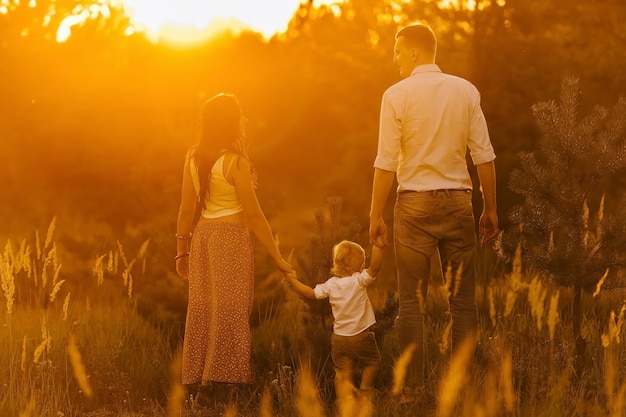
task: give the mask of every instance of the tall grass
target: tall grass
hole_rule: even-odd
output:
[[[388,417],[421,415],[432,416],[625,416],[626,399],[626,355],[624,330],[624,293],[599,290],[584,301],[585,374],[581,377],[574,375],[575,348],[570,328],[572,291],[556,287],[523,268],[519,252],[510,271],[500,274],[501,267],[485,267],[477,289],[480,339],[475,349],[458,349],[452,358],[449,352],[448,287],[433,279],[424,305],[427,327],[425,391],[415,403],[399,404],[396,395],[403,380],[404,360],[390,324],[397,310],[396,298],[390,296],[377,312],[379,327],[375,329],[383,361],[375,383],[377,395],[338,401],[334,395],[332,363],[330,359],[330,331],[299,297],[285,289],[277,272],[257,282],[253,331],[253,354],[256,365],[256,382],[214,409],[198,407],[189,395],[193,392],[180,384],[180,339],[167,327],[145,319],[138,311],[133,280],[146,274],[145,259],[148,241],[132,256],[119,244],[93,259],[93,273],[79,279],[93,282],[87,291],[68,284],[72,277],[65,277],[57,259],[52,226],[44,239],[35,238],[35,242],[7,243],[0,255],[2,290],[0,338],[7,341],[0,346],[0,416],[175,416],[186,417],[223,415],[305,417],[339,416]]]
[[[111,253],[109,270],[103,269],[100,256],[95,262],[93,276],[80,277],[80,280],[97,280],[93,285],[81,285],[95,290],[72,293],[65,287],[53,237],[55,225],[54,219],[42,244],[37,232],[33,246],[23,239],[18,249],[9,241],[0,255],[0,274],[5,302],[1,311],[0,337],[7,342],[0,344],[0,380],[5,381],[0,390],[0,415],[57,416],[79,416],[103,406],[121,411],[153,407],[160,408],[159,399],[163,402],[169,385],[169,370],[162,365],[172,363],[173,351],[168,332],[150,324],[138,314],[130,289],[134,260],[128,262],[124,259],[120,272],[115,270],[116,256]],[[113,303],[109,302],[112,297],[102,284],[103,273],[111,281],[119,281],[124,290],[116,294]],[[124,258],[123,249],[119,244],[117,257]]]

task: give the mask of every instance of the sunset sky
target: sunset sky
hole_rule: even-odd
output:
[[[124,0],[129,13],[132,17],[132,21],[140,27],[145,28],[149,34],[172,41],[185,41],[184,37],[195,34],[199,34],[210,25],[236,25],[235,21],[239,22],[245,27],[250,27],[269,38],[274,34],[285,30],[289,21],[300,4],[301,0],[267,0],[263,1],[253,0],[206,1],[201,0]],[[338,0],[315,0],[314,5],[338,3]]]

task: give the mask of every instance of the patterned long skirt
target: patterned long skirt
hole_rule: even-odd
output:
[[[254,284],[254,265],[253,250],[248,230],[245,226],[236,223],[222,222],[201,223],[195,229],[190,250],[189,293],[182,363],[182,383],[187,384],[217,382],[240,383],[251,382],[253,378],[249,319],[252,307]]]

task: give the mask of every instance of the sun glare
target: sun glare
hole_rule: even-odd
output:
[[[72,27],[81,25],[90,19],[110,15],[109,7],[121,7],[130,18],[131,26],[126,31],[127,35],[137,32],[143,32],[151,41],[178,44],[187,44],[201,42],[220,32],[228,29],[237,32],[248,29],[257,32],[267,39],[278,33],[283,33],[300,4],[303,0],[133,0],[98,0],[89,7],[78,6],[72,11],[72,15],[64,19],[57,31],[57,42],[64,42],[72,35]],[[341,4],[344,0],[313,0],[313,7]],[[5,0],[0,0],[0,4],[4,4]]]
[[[267,39],[286,30],[289,22],[303,0],[210,0],[100,0],[98,6],[92,6],[91,10],[75,10],[73,15],[65,19],[57,34],[57,41],[62,42],[70,38],[72,26],[81,24],[91,17],[93,13],[107,13],[109,4],[123,7],[130,18],[132,26],[127,33],[138,31],[145,33],[153,41],[180,44],[200,42],[225,29],[230,29],[236,32],[247,29],[260,33]],[[341,3],[342,0],[315,0],[312,5],[317,6]]]
[[[272,1],[240,0],[207,1],[203,0],[124,0],[134,23],[145,28],[150,32],[162,38],[174,35],[178,32],[204,32],[212,26],[221,25],[225,22],[230,22],[226,25],[239,25],[233,29],[249,27],[268,37],[279,31],[284,30],[290,18],[298,7],[299,0],[276,0]],[[177,39],[167,39],[173,42]]]

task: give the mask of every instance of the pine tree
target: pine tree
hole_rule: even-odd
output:
[[[523,246],[523,261],[534,270],[557,285],[573,288],[572,323],[578,358],[582,360],[585,344],[581,334],[581,306],[583,291],[594,291],[601,278],[604,285],[618,285],[617,280],[626,264],[626,203],[618,201],[610,207],[605,198],[616,176],[623,175],[626,169],[626,98],[621,97],[610,111],[598,105],[585,117],[580,120],[577,113],[580,95],[578,79],[569,76],[562,81],[560,102],[553,101],[541,102],[532,106],[532,111],[542,133],[538,151],[520,154],[521,167],[510,173],[509,188],[523,197],[523,202],[511,210],[510,219],[515,226],[504,234],[502,247],[505,257],[511,257],[519,243]],[[577,370],[581,370],[582,362]]]

